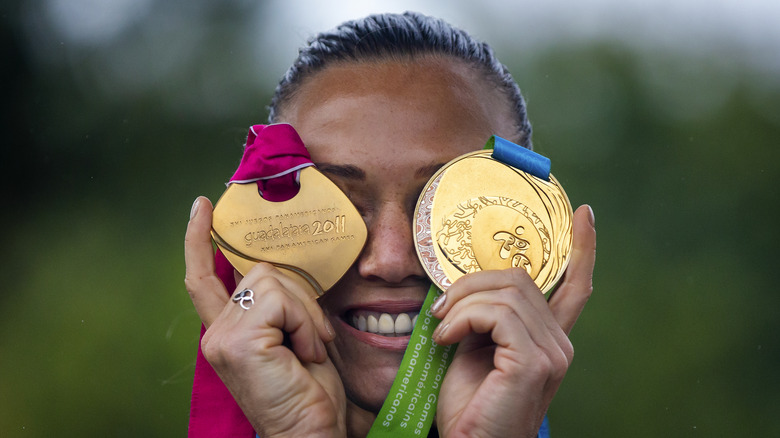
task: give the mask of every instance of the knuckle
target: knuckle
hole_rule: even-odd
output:
[[[581,307],[584,307],[590,299],[592,295],[593,291],[593,287],[592,280],[589,278],[588,280],[583,282],[583,284],[579,285],[574,285],[577,299],[576,300]]]
[[[285,315],[287,311],[294,308],[296,303],[295,299],[289,295],[283,287],[277,283],[269,282],[263,282],[264,284],[256,290],[254,307],[261,309],[264,314],[267,321],[275,321],[279,324],[280,318],[284,319],[282,315]]]
[[[539,348],[534,354],[528,356],[530,360],[527,366],[527,372],[532,375],[541,376],[549,376],[553,367],[551,359],[546,353]]]
[[[255,289],[256,294],[255,296],[255,300],[260,300],[268,304],[272,304],[276,303],[280,304],[286,301],[287,295],[285,289],[277,279],[270,277],[264,277],[256,282]],[[263,308],[267,308],[264,305]]]
[[[557,382],[561,382],[565,377],[568,368],[567,367],[563,368],[556,367],[552,367],[549,372],[549,379],[552,381]]]
[[[276,269],[273,265],[264,262],[260,262],[251,268],[250,272],[261,275],[261,276],[265,276],[273,274]]]
[[[526,270],[518,267],[514,267],[506,270],[511,279],[511,284],[516,285],[529,281],[530,277]]]
[[[191,299],[195,301],[202,292],[214,288],[219,288],[223,285],[221,281],[215,274],[211,274],[202,276],[194,276],[190,273],[186,273],[184,280],[185,289],[186,289]]]
[[[236,342],[233,338],[222,338],[218,345],[218,357],[221,359],[222,363],[234,363],[240,358],[243,347]]]
[[[508,306],[509,303],[516,302],[519,298],[521,294],[521,289],[518,287],[513,285],[503,288],[497,292],[497,297],[504,306]]]
[[[223,363],[222,357],[223,359],[222,353],[218,346],[220,341],[214,337],[216,336],[204,336],[201,341],[201,348],[203,355],[210,364],[214,365],[218,365]]]
[[[566,352],[562,352],[558,354],[551,358],[551,366],[550,373],[551,377],[558,380],[562,380],[566,373],[568,369],[570,363],[569,356],[564,353]]]
[[[513,320],[518,318],[517,313],[512,308],[507,305],[506,301],[494,306],[493,310],[495,317],[498,321],[507,321],[511,319]]]
[[[557,353],[550,353],[539,349],[534,353],[527,356],[528,360],[524,372],[526,375],[537,376],[538,379],[545,380],[562,381],[569,367],[569,359],[561,350]]]
[[[187,274],[184,279],[184,284],[186,289],[191,297],[195,295],[199,282],[195,280],[188,274]]]
[[[284,307],[286,301],[286,297],[283,294],[276,290],[265,290],[263,293],[255,296],[256,303],[254,306],[261,310],[270,317],[271,315],[275,315],[278,310]]]
[[[584,290],[583,297],[585,301],[589,300],[592,294],[594,289],[593,287],[592,278],[588,281],[586,288],[585,286]]]
[[[190,298],[194,302],[196,302],[200,295],[201,283],[190,278],[185,278],[185,288]]]
[[[262,297],[271,294],[286,294],[288,291],[284,284],[278,279],[278,272],[272,265],[266,264],[259,264],[254,267],[240,283],[235,290],[240,290],[244,288],[249,288],[255,291],[257,300],[258,295]]]
[[[567,361],[567,366],[572,364],[574,357],[574,348],[569,343],[569,348],[564,350],[564,355]]]
[[[562,345],[560,349],[553,351],[546,355],[547,358],[545,372],[551,380],[560,381],[562,380],[567,372],[573,357],[573,350],[570,345]]]
[[[509,285],[497,291],[495,296],[499,306],[505,308],[505,310],[512,313],[507,316],[512,316],[516,318],[520,318],[518,311],[522,306],[528,305],[528,298],[521,287],[514,285]]]
[[[203,342],[201,346],[203,354],[207,361],[214,366],[219,366],[223,367],[232,364],[240,362],[246,350],[244,343],[237,341],[237,337],[225,336],[214,336],[207,342]]]
[[[260,277],[256,282],[258,289],[265,291],[280,291],[284,289],[284,287],[280,281],[275,276],[269,275],[265,275]]]

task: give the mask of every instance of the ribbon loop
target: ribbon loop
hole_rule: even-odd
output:
[[[256,182],[262,197],[268,201],[279,202],[289,200],[297,194],[298,190],[297,176],[300,169],[314,165],[307,150],[298,134],[290,124],[274,124],[272,125],[253,125],[250,129],[241,162],[232,178],[228,184],[245,184]]]
[[[531,174],[548,182],[551,166],[551,160],[548,158],[516,144],[497,136],[493,136],[487,143],[486,148],[493,148],[493,152],[492,157],[499,161]]]

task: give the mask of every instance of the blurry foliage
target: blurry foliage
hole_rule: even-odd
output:
[[[630,48],[615,42],[555,46],[538,52],[520,54],[503,47],[504,59],[523,88],[534,125],[536,150],[553,159],[553,172],[564,185],[573,204],[590,203],[596,212],[599,241],[594,297],[572,333],[577,357],[550,411],[554,436],[779,436],[780,426],[773,418],[779,405],[777,311],[780,300],[775,288],[778,207],[775,186],[780,175],[780,82],[775,74],[718,59]],[[0,304],[0,436],[181,436],[185,433],[199,322],[183,287],[182,239],[191,201],[201,193],[216,200],[238,161],[248,125],[264,121],[270,89],[259,89],[222,48],[241,43],[224,23],[241,15],[220,13],[211,28],[200,30],[204,42],[187,66],[204,65],[205,70],[183,69],[132,92],[109,93],[97,83],[109,49],[41,64],[31,58],[9,13],[3,16],[4,85],[3,227],[6,245],[2,262],[3,291]],[[214,109],[186,84],[197,84],[206,71],[212,79],[222,77],[230,105]]]
[[[780,425],[770,420],[780,401],[777,376],[772,370],[779,362],[776,312],[780,304],[773,280],[778,234],[775,222],[779,212],[775,188],[780,174],[780,91],[777,79],[738,65],[722,66],[717,60],[676,57],[672,54],[640,54],[614,44],[559,48],[520,60],[515,74],[525,90],[535,120],[537,150],[553,158],[553,171],[566,187],[573,204],[588,202],[595,208],[599,242],[594,295],[573,333],[577,356],[550,413],[555,434],[562,436],[748,436],[775,436],[780,430]]]

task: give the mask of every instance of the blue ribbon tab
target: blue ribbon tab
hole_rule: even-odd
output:
[[[493,148],[493,152],[492,157],[499,161],[531,174],[546,181],[549,181],[551,163],[550,159],[523,147],[495,135],[487,143],[486,148]]]

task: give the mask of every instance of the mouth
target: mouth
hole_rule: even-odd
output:
[[[408,302],[404,303],[375,303],[371,305],[351,309],[342,314],[341,320],[347,325],[360,332],[387,338],[409,337],[414,329],[422,304],[418,302]]]
[[[358,309],[349,311],[343,318],[346,323],[355,329],[361,332],[370,333],[386,337],[406,337],[410,336],[418,318],[419,310],[406,312],[391,313]]]

